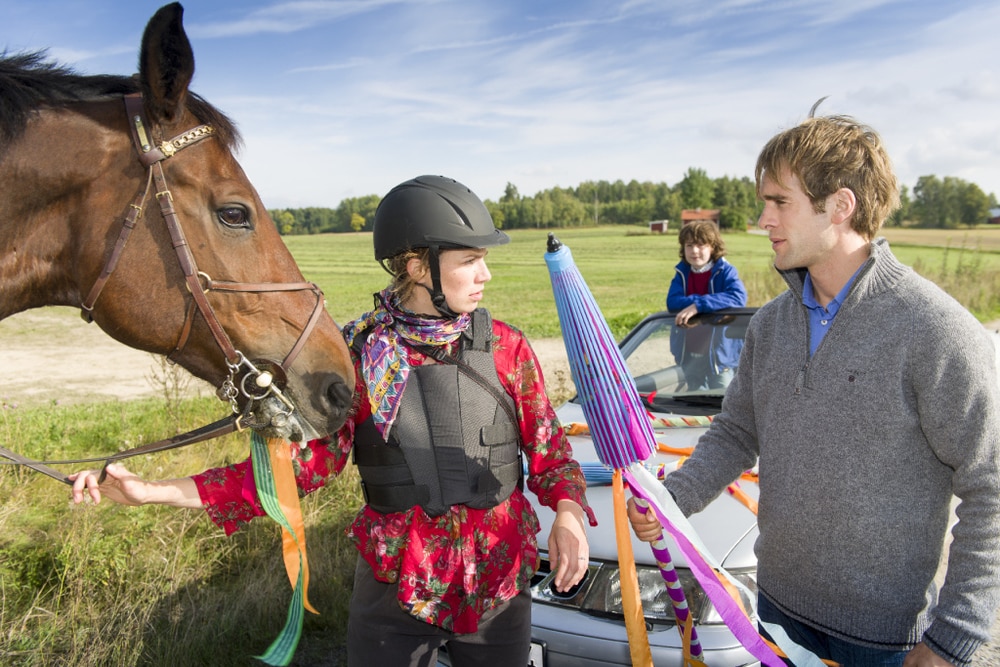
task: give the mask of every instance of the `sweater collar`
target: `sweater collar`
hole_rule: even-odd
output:
[[[870,243],[868,258],[859,270],[849,293],[844,303],[891,288],[910,269],[898,261],[891,251],[887,239],[880,237]],[[798,300],[802,300],[805,278],[808,270],[801,268],[778,271]]]

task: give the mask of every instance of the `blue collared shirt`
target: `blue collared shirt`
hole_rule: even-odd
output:
[[[802,300],[803,304],[808,309],[809,319],[810,357],[814,354],[831,326],[842,304],[861,269],[860,266],[828,306],[824,308],[815,299],[811,275],[807,274],[804,281]]]

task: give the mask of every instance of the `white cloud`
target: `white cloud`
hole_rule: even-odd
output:
[[[1000,85],[994,45],[1000,30],[1000,5],[977,0],[958,5],[927,0],[850,0],[832,4],[815,0],[646,1],[554,0],[542,3],[525,0],[392,0],[276,3],[250,0],[239,4],[188,4],[184,17],[199,61],[194,89],[229,113],[243,129],[247,145],[241,158],[269,206],[334,206],[344,197],[383,192],[401,180],[426,172],[446,173],[468,184],[483,197],[498,198],[509,180],[524,194],[592,179],[678,181],[689,167],[703,168],[712,176],[751,176],[758,149],[776,131],[802,120],[816,99],[829,95],[819,113],[848,113],[872,125],[884,135],[903,183],[911,185],[923,174],[955,175],[1000,195],[1000,114],[996,114]],[[131,73],[143,22],[156,6],[137,7],[122,0],[95,0],[86,13],[66,3],[66,20],[73,30],[13,31],[52,39],[53,53],[90,71],[119,59],[118,73]],[[128,42],[135,35],[128,57],[102,54],[102,49]],[[24,8],[14,18],[47,19],[47,11]],[[127,6],[127,25],[108,25],[108,16],[121,16]]]

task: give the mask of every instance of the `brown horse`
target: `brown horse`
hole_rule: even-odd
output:
[[[240,139],[230,119],[188,89],[195,68],[192,50],[182,25],[182,7],[176,3],[161,8],[151,19],[143,35],[138,77],[84,76],[48,62],[37,52],[0,58],[0,319],[27,309],[51,305],[73,305],[115,339],[137,349],[167,355],[195,375],[211,383],[264,434],[298,440],[332,433],[344,422],[355,380],[349,353],[316,285],[305,282],[256,192],[232,154]]]

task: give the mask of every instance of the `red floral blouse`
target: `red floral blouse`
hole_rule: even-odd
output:
[[[419,506],[401,513],[381,514],[364,505],[347,532],[380,581],[398,584],[398,601],[412,616],[458,634],[475,632],[482,614],[523,590],[536,570],[538,559],[536,533],[540,530],[534,510],[518,488],[507,500],[490,509],[475,509],[460,504],[432,519]],[[594,513],[586,502],[584,477],[546,395],[540,366],[523,333],[507,324],[494,320],[494,359],[503,385],[515,401],[522,435],[522,448],[528,463],[527,486],[544,505],[554,509],[561,498],[576,501],[584,508],[591,525],[597,525]],[[250,459],[231,466],[211,469],[194,477],[204,506],[212,520],[230,534],[264,512],[257,499]],[[307,494],[322,486],[330,475],[339,473],[348,462],[355,426],[370,417],[370,405],[363,382],[357,382],[351,414],[335,437],[291,445],[298,486]],[[411,366],[419,366],[428,360],[420,353],[406,348]]]

